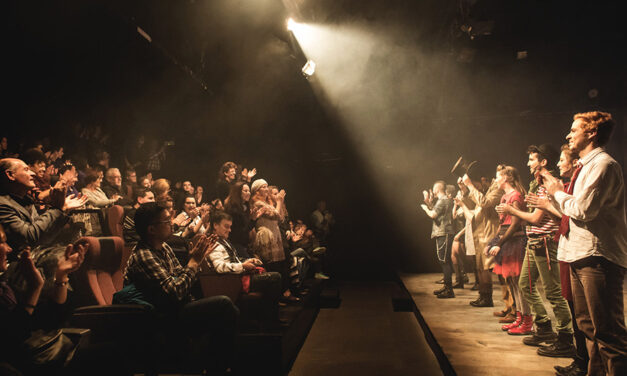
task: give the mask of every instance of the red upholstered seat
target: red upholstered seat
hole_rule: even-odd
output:
[[[108,305],[112,303],[113,294],[118,291],[123,287],[123,273],[128,254],[125,254],[123,240],[119,237],[83,237],[89,244],[89,248],[85,256],[85,260],[78,271],[72,274],[72,285],[79,305]]]
[[[114,205],[106,209],[106,214],[109,231],[110,235],[118,237],[123,238],[123,230],[124,210],[122,206]]]
[[[224,295],[229,297],[233,302],[237,302],[242,292],[242,286],[241,275],[233,274],[222,274],[222,275],[209,272],[205,272],[198,275],[199,280],[204,297],[209,297],[219,295]]]

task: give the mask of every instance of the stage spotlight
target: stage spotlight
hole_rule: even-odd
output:
[[[287,21],[287,30],[292,31],[293,31],[296,25],[296,22],[292,19],[294,18],[289,18]]]
[[[303,74],[308,77],[312,76],[315,72],[316,66],[315,62],[312,60],[308,60],[306,64],[303,66],[302,71]]]

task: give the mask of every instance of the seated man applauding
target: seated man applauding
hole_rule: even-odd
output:
[[[250,274],[250,279],[249,292],[263,292],[265,306],[264,313],[267,314],[267,319],[272,322],[278,322],[278,302],[282,293],[281,276],[278,272],[266,272],[259,268],[262,264],[261,260],[254,258],[250,258],[242,261],[237,257],[235,249],[229,242],[228,238],[231,231],[232,218],[228,213],[221,211],[217,211],[212,215],[211,222],[211,232],[218,237],[218,245],[213,251],[209,253],[208,258],[215,272],[219,274]]]
[[[150,202],[142,205],[137,209],[134,220],[137,233],[141,238],[129,259],[125,275],[125,285],[133,284],[144,296],[146,300],[173,320],[182,333],[187,333],[191,337],[209,338],[210,344],[204,366],[210,371],[223,372],[230,364],[233,352],[236,319],[239,312],[227,296],[218,296],[196,299],[191,295],[192,287],[197,280],[197,274],[199,266],[204,257],[216,247],[216,237],[200,236],[191,249],[188,262],[185,267],[180,264],[170,246],[165,242],[172,234],[171,216],[170,211],[156,203]]]

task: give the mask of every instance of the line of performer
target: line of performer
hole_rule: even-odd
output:
[[[475,271],[475,288],[480,292],[478,298],[469,304],[474,307],[492,307],[492,273],[498,275],[505,304],[504,309],[493,313],[502,324],[501,329],[509,335],[524,335],[523,344],[536,347],[539,355],[553,357],[573,357],[573,362],[567,367],[555,367],[556,375],[627,375],[627,330],[625,326],[623,299],[623,285],[627,263],[627,223],[625,205],[625,187],[621,166],[605,151],[615,125],[610,113],[596,111],[576,114],[560,153],[548,144],[528,146],[528,163],[532,179],[526,190],[515,167],[499,164],[492,182],[476,174],[476,161],[466,165],[461,158],[451,172],[458,175],[457,187],[440,180],[428,191],[424,191],[422,209],[433,221],[431,238],[435,239],[437,258],[443,271],[442,288],[433,292],[439,299],[455,298],[454,288],[463,288],[468,279],[464,270],[464,260],[470,258]],[[542,287],[544,297],[550,304],[557,322],[551,323],[537,285]]]

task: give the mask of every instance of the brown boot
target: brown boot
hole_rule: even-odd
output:
[[[511,323],[515,322],[517,318],[516,314],[511,311],[509,311],[506,315],[498,320],[500,324],[501,323]]]
[[[510,312],[511,314],[511,310],[507,308],[504,309],[500,311],[494,311],[493,314],[496,317],[502,317],[500,318],[507,316]]]

